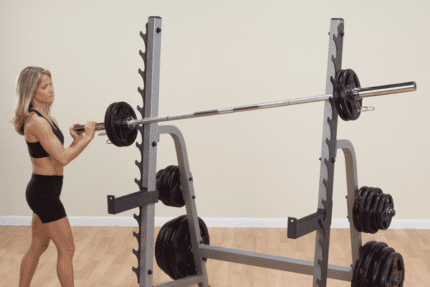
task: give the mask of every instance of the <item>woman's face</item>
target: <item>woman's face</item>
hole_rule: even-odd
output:
[[[49,103],[53,102],[54,98],[54,92],[53,85],[51,79],[48,75],[44,74],[41,78],[40,82],[37,88],[35,93],[34,98],[35,99],[40,102],[45,102]]]

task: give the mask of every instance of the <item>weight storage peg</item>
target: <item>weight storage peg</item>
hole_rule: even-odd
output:
[[[119,102],[111,104],[108,108],[105,115],[105,122],[96,124],[96,131],[107,130],[102,135],[107,134],[111,142],[115,145],[121,147],[129,146],[135,141],[137,134],[136,125],[178,120],[183,119],[209,116],[247,111],[271,108],[322,101],[333,99],[337,110],[341,118],[346,121],[358,119],[362,111],[368,110],[367,107],[362,108],[362,99],[366,97],[378,96],[405,92],[416,91],[416,82],[410,82],[381,86],[365,88],[361,88],[360,83],[357,76],[352,69],[340,70],[336,75],[333,94],[303,98],[272,102],[213,110],[151,118],[137,119],[136,115],[131,106],[124,102]],[[74,131],[78,133],[84,131],[84,125],[74,127]]]

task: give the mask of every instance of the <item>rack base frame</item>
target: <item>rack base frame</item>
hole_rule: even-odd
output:
[[[155,205],[158,201],[158,192],[156,188],[156,172],[157,144],[160,139],[160,134],[170,134],[174,140],[180,173],[180,178],[185,204],[190,233],[193,252],[197,275],[172,281],[158,286],[190,286],[196,284],[205,287],[209,287],[206,263],[202,258],[207,258],[298,273],[313,275],[313,287],[326,287],[328,278],[346,281],[351,281],[355,262],[362,244],[361,233],[355,230],[352,220],[352,211],[355,194],[358,188],[355,151],[351,142],[347,140],[337,140],[338,113],[332,100],[326,100],[324,108],[323,131],[320,180],[317,212],[301,219],[288,217],[288,237],[295,239],[316,230],[315,261],[307,261],[214,246],[201,244],[201,238],[193,185],[184,137],[178,128],[172,125],[160,126],[156,122],[137,127],[142,137],[142,144],[136,143],[136,147],[141,151],[141,161],[135,162],[141,172],[141,180],[135,179],[140,191],[117,198],[108,194],[108,214],[117,214],[138,207],[141,214],[133,216],[138,221],[139,233],[132,233],[138,240],[139,248],[133,251],[138,260],[138,267],[132,269],[136,274],[140,287],[153,287],[154,224]],[[328,264],[328,257],[332,208],[333,181],[337,149],[342,149],[345,157],[347,180],[347,206],[350,225],[352,256],[351,267],[346,267]],[[146,45],[145,53],[140,52],[145,65],[145,71],[139,70],[145,85],[144,89],[137,88],[144,101],[144,108],[137,107],[143,118],[158,117],[161,35],[161,17],[153,16],[148,19],[146,34],[140,33]],[[333,94],[333,80],[337,71],[341,70],[344,29],[344,20],[339,18],[331,18],[326,89],[325,94]]]

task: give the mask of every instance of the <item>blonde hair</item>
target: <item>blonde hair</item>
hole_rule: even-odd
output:
[[[24,124],[27,117],[31,115],[29,111],[32,108],[33,104],[32,102],[37,88],[40,83],[41,77],[45,74],[52,78],[50,72],[42,68],[38,67],[29,66],[22,71],[19,76],[16,89],[17,103],[14,117],[10,122],[14,124],[16,130],[20,135],[24,135]],[[49,115],[52,103],[47,106],[48,113]]]

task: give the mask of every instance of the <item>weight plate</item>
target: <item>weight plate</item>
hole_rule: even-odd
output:
[[[333,96],[334,100],[339,116],[345,121],[354,120],[358,119],[361,113],[362,99],[356,100],[354,94],[353,89],[357,88],[361,88],[360,83],[358,77],[354,71],[350,69],[345,70],[341,70],[336,73],[334,84]]]
[[[358,222],[358,216],[361,199],[363,193],[367,188],[367,186],[364,186],[360,188],[360,190],[355,193],[355,196],[353,208],[353,223],[356,230],[360,232],[362,231],[361,227]]]
[[[169,181],[168,179],[169,175],[174,168],[176,166],[172,165],[170,166],[168,166],[165,170],[165,172],[162,179],[161,180],[163,185],[165,189],[164,198],[165,201],[167,206],[172,206],[169,195],[170,191]]]
[[[172,241],[172,237],[174,233],[178,230],[178,222],[186,216],[184,215],[171,220],[171,222],[168,228],[164,237],[163,244],[161,245],[162,251],[161,256],[162,262],[165,268],[165,272],[169,277],[173,278],[173,271],[170,263],[171,261],[171,256],[173,252]]]
[[[380,251],[380,255],[378,260],[377,260],[375,264],[375,268],[373,270],[372,278],[372,282],[379,282],[381,277],[383,267],[385,263],[386,259],[390,254],[394,252],[394,249],[390,247],[387,246]]]
[[[158,265],[166,274],[170,276],[169,274],[170,272],[166,263],[164,256],[166,251],[166,247],[167,237],[172,230],[171,226],[175,223],[175,219],[173,219],[164,224],[160,230],[159,234],[158,234],[156,242],[155,249],[156,260]]]
[[[334,85],[333,95],[335,102],[336,107],[339,115],[343,120],[348,121],[346,111],[345,113],[343,102],[343,98],[342,100],[341,95],[342,89],[341,84],[343,80],[344,74],[344,70],[341,70],[336,73]]]
[[[165,180],[168,175],[170,170],[175,166],[171,165],[157,172],[156,177],[156,187],[159,192],[159,198],[166,206],[170,206],[168,200],[169,188],[170,188],[166,183],[168,182]]]
[[[186,215],[182,215],[180,220],[175,225],[175,232],[173,232],[169,242],[169,249],[166,253],[169,257],[170,261],[169,262],[169,266],[172,272],[172,279],[178,279],[188,276],[182,272],[184,270],[180,270],[178,265],[179,263],[177,258],[178,256],[178,251],[185,246],[177,246],[184,243],[178,241],[178,237],[183,233],[190,232],[185,228],[189,226],[187,225],[188,219]]]
[[[380,257],[380,253],[383,249],[383,248],[387,247],[387,244],[383,242],[378,242],[374,244],[373,244],[366,259],[364,263],[364,267],[363,272],[361,276],[362,279],[361,282],[365,282],[364,286],[376,286],[376,284],[373,280],[373,271],[377,262],[378,261]]]
[[[112,111],[111,113],[111,111],[113,107],[118,103],[114,102],[107,108],[105,115],[105,129],[108,137],[111,142],[115,145],[119,144],[115,141],[114,135],[114,131],[113,124],[111,118]]]
[[[135,128],[131,128],[125,123],[129,118],[136,119],[136,115],[132,107],[128,103],[124,102],[118,102],[115,106],[111,112],[112,118],[110,119],[114,122],[115,135],[119,143],[123,146],[130,146],[136,139],[138,130]]]
[[[166,193],[165,193],[167,205],[172,207],[175,206],[174,202],[174,198],[172,198],[171,194],[176,191],[171,190],[174,188],[172,184],[172,180],[174,172],[174,170],[178,167],[173,165],[171,166],[170,166],[166,169],[166,173],[163,179],[163,184],[166,188]]]
[[[385,216],[384,214],[386,211],[386,206],[388,206],[387,204],[390,199],[391,196],[387,194],[384,194],[380,200],[379,205],[378,203],[377,215],[378,227],[382,230],[383,230],[387,229],[386,224],[384,221]]]
[[[372,187],[368,187],[363,193],[361,199],[359,208],[358,213],[358,223],[360,227],[363,232],[366,232],[365,223],[365,214],[364,209],[366,201],[370,192],[373,188]]]
[[[387,257],[382,268],[381,273],[380,280],[376,283],[379,283],[379,286],[398,286],[403,285],[404,277],[405,273],[404,266],[404,262],[402,257],[399,253],[393,252]]]
[[[375,200],[371,207],[369,217],[370,219],[369,226],[372,234],[376,233],[379,230],[377,222],[377,208],[379,203],[381,199],[381,195],[383,194],[382,190],[379,188],[375,188],[376,195],[375,196]]]
[[[166,246],[164,254],[164,257],[169,270],[169,274],[168,275],[173,279],[178,279],[177,274],[176,265],[174,259],[175,247],[176,243],[174,239],[181,230],[181,226],[187,219],[187,215],[183,215],[176,218],[174,223],[171,227],[171,233],[170,231],[168,238],[167,236]]]
[[[393,271],[393,272],[391,276],[391,280],[392,282],[397,284],[399,282],[398,287],[402,287],[405,279],[405,268],[403,258],[400,253],[396,253],[396,256],[394,260]]]
[[[185,205],[185,202],[183,196],[181,183],[180,178],[180,170],[179,166],[174,166],[176,167],[172,170],[169,182],[170,190],[169,194],[170,200],[171,203],[173,207],[181,207]]]
[[[387,194],[386,197],[386,201],[384,201],[384,205],[382,214],[379,216],[382,216],[378,219],[381,221],[382,228],[383,226],[382,230],[384,230],[388,229],[391,223],[392,219],[392,215],[387,212],[389,208],[390,209],[392,209],[394,208],[393,197],[392,199],[391,195]]]
[[[341,77],[343,77],[343,70],[341,70],[336,73],[335,78],[333,85],[333,97],[336,108],[339,115],[342,119],[348,121],[347,116],[345,113],[341,104],[342,99],[341,99],[340,95],[341,89],[340,90]]]
[[[348,73],[346,77],[345,84],[348,91],[347,96],[346,94],[347,99],[346,104],[347,102],[348,109],[347,109],[349,116],[349,120],[354,120],[358,119],[361,113],[362,102],[363,100],[361,99],[357,100],[355,99],[355,95],[353,91],[356,88],[361,88],[361,86],[358,77],[355,72],[351,69],[347,69]]]
[[[367,279],[368,278],[364,277],[364,273],[367,272],[366,267],[366,262],[370,259],[374,246],[378,243],[375,241],[370,241],[365,244],[366,248],[362,250],[364,253],[359,265],[358,266],[358,271],[357,286],[365,286],[367,283]]]
[[[118,131],[117,124],[118,118],[117,120],[116,114],[118,111],[119,106],[119,102],[117,102],[113,104],[109,112],[109,115],[108,115],[110,119],[109,124],[111,131],[113,131],[111,136],[113,140],[110,141],[115,145],[119,147],[122,147],[121,139]]]
[[[167,231],[168,231],[168,227],[171,222],[170,221],[166,223],[165,223],[160,230],[157,237],[155,247],[155,251],[156,261],[159,267],[165,272],[166,272],[165,269],[166,269],[163,263],[162,256],[164,241],[165,236]]]
[[[364,205],[364,209],[362,210],[363,214],[363,221],[364,225],[363,226],[364,232],[369,233],[374,233],[378,230],[374,231],[370,225],[370,217],[371,207],[372,207],[374,203],[376,198],[375,198],[377,194],[374,188],[372,188],[369,192],[368,197],[367,195],[366,201]]]
[[[366,257],[367,253],[367,250],[377,241],[371,241],[369,242],[368,242],[363,246],[359,248],[359,254],[356,260],[353,272],[352,287],[362,287],[359,285],[360,281],[360,270],[364,260],[362,259]]]
[[[175,279],[180,279],[192,275],[196,274],[196,270],[195,265],[193,252],[191,244],[191,239],[188,221],[188,218],[184,218],[186,219],[180,222],[179,231],[174,237],[174,249],[172,259],[174,274]],[[198,218],[199,224],[200,234],[204,244],[210,244],[208,230],[204,222],[201,218]]]
[[[350,119],[350,115],[348,110],[347,99],[347,95],[348,93],[347,88],[345,84],[346,80],[347,80],[348,72],[347,70],[343,70],[341,75],[339,79],[340,100],[340,104],[342,108],[342,114],[340,115],[344,115],[344,120],[349,121]]]

